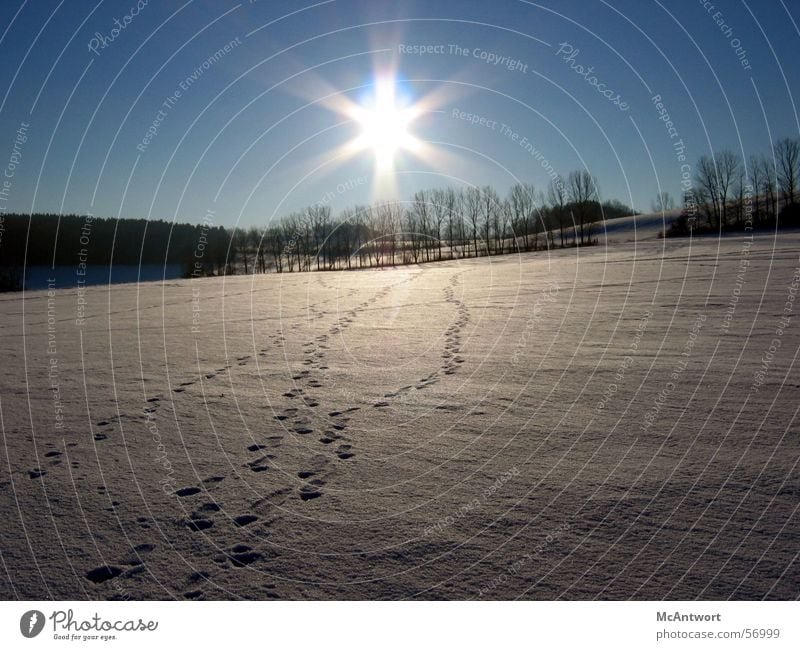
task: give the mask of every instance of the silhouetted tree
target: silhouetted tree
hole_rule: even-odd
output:
[[[785,204],[794,204],[798,187],[798,177],[800,174],[800,139],[794,138],[784,138],[775,143],[775,156],[777,164],[777,169],[778,181],[782,198]]]

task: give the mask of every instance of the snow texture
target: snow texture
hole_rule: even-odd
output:
[[[795,599],[798,595],[798,349],[800,325],[786,304],[800,276],[798,235],[733,235],[718,239],[645,239],[626,244],[622,225],[615,245],[366,271],[235,277],[88,288],[83,296],[66,290],[0,296],[2,446],[0,450],[0,597],[7,599]]]

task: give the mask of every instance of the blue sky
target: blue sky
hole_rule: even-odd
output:
[[[400,97],[410,105],[423,99],[426,110],[409,129],[437,155],[420,158],[403,152],[395,158],[396,194],[406,199],[418,188],[489,183],[503,193],[518,179],[544,189],[549,179],[545,165],[563,173],[586,166],[598,179],[604,198],[616,198],[646,210],[658,189],[679,195],[682,169],[664,122],[660,121],[651,97],[660,94],[691,165],[700,155],[725,148],[744,153],[769,152],[770,138],[798,135],[797,93],[800,9],[795,2],[684,1],[659,3],[648,0],[529,2],[425,1],[372,2],[349,0],[314,2],[149,1],[135,16],[137,0],[93,3],[5,1],[0,9],[2,104],[0,115],[0,165],[12,154],[17,130],[23,122],[29,125],[5,210],[76,213],[200,222],[209,210],[219,224],[265,225],[274,217],[324,199],[336,210],[375,199],[378,185],[371,151],[336,161],[333,153],[360,133],[358,125],[320,99],[340,95],[356,103],[367,101],[377,70],[395,69]],[[592,78],[629,107],[623,111],[574,68],[593,66]],[[481,56],[519,60],[516,70],[493,64]],[[454,109],[485,118],[483,126],[453,116]],[[435,52],[414,55],[403,52],[411,45],[437,46]],[[537,160],[519,142],[527,142],[540,154]],[[112,39],[115,18],[126,26]],[[229,52],[213,58],[227,43]]]

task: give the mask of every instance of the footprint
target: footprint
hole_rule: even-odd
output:
[[[379,402],[378,402],[373,405],[376,408],[380,408],[387,407],[389,406],[389,402],[383,401]]]
[[[119,567],[111,565],[103,565],[105,566],[98,567],[91,570],[86,573],[86,578],[94,583],[99,584],[119,576],[123,573],[123,569]]]
[[[318,498],[322,496],[322,492],[311,486],[304,486],[299,492],[301,500],[306,501]]]
[[[239,515],[233,519],[234,523],[237,527],[243,527],[248,525],[258,520],[257,516],[249,514],[244,515]]]
[[[268,448],[265,446],[267,445],[257,444],[253,444],[249,446],[248,445],[247,450],[251,452],[254,452]]]
[[[296,433],[302,435],[313,433],[313,429],[302,427],[298,427],[294,429],[295,434]]]
[[[57,457],[62,455],[62,452],[58,451],[50,451],[45,454],[45,457],[51,458],[53,457]]]
[[[201,512],[217,512],[221,510],[221,507],[216,503],[212,502],[208,502],[200,506],[198,510]]]
[[[32,479],[36,479],[44,476],[48,473],[44,470],[39,469],[41,468],[35,468],[37,469],[29,470],[28,472],[29,478]]]
[[[277,489],[268,494],[266,498],[260,501],[269,503],[279,497],[286,496],[292,492],[291,488],[286,487]]]
[[[208,580],[211,576],[210,572],[204,571],[195,571],[187,578],[190,583],[198,582],[202,580]]]
[[[343,460],[347,459],[352,458],[355,454],[350,451],[352,449],[351,445],[340,445],[336,452],[338,457]]]
[[[195,532],[205,530],[211,528],[214,524],[211,520],[205,519],[190,519],[185,522],[187,526],[191,530]]]
[[[182,488],[176,491],[175,494],[180,497],[185,497],[197,494],[201,492],[200,488],[194,486]]]
[[[148,553],[153,551],[157,547],[153,544],[149,543],[144,543],[138,545],[133,548],[134,551],[138,553]]]
[[[229,556],[232,564],[237,567],[243,567],[263,558],[262,554],[252,550],[249,546],[240,544],[233,547]]]
[[[205,484],[215,484],[220,482],[223,481],[225,477],[221,476],[214,476],[206,478],[202,482]]]
[[[315,472],[311,471],[299,471],[297,474],[299,478],[304,479],[309,478],[315,475]]]

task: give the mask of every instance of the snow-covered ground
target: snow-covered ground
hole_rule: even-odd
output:
[[[800,323],[783,312],[800,262],[799,238],[762,236],[696,240],[652,239],[614,245],[373,271],[258,276],[93,288],[0,297],[0,413],[3,423],[0,468],[0,598],[427,598],[640,598],[797,598],[800,584],[798,506],[798,410]]]
[[[644,240],[658,238],[659,234],[668,229],[673,220],[680,215],[681,209],[660,213],[649,213],[609,220],[603,223],[593,225],[592,237],[596,237],[600,244],[628,242],[626,243],[640,242]]]

